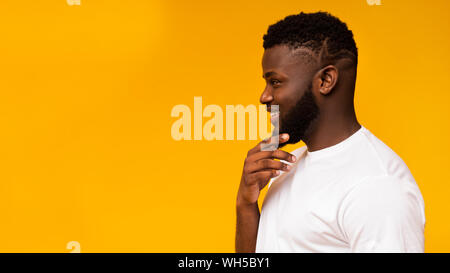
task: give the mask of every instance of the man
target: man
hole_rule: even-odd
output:
[[[263,38],[264,55],[262,60],[263,76],[267,83],[260,100],[270,111],[272,106],[279,105],[279,116],[274,116],[274,120],[279,119],[279,135],[262,142],[248,152],[237,196],[236,252],[424,252],[424,202],[419,189],[409,169],[399,156],[357,121],[353,104],[357,67],[357,49],[352,33],[342,21],[326,12],[291,15],[269,27]],[[261,145],[273,142],[275,137],[279,139],[280,146],[304,141],[306,145],[290,153],[277,149],[273,151],[262,150]],[[260,214],[257,202],[260,192],[269,183],[269,187]]]

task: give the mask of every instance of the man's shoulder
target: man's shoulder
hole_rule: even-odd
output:
[[[407,177],[402,177],[386,174],[381,174],[379,175],[370,175],[356,179],[347,184],[342,190],[341,198],[341,204],[343,207],[350,206],[354,206],[362,208],[381,208],[390,209],[404,205],[412,202],[420,205],[418,206],[424,208],[424,201],[420,190],[415,180]]]
[[[406,210],[413,208],[419,212],[418,216],[425,224],[424,205],[424,201],[419,188],[415,181],[391,175],[381,175],[377,176],[369,176],[362,179],[351,188],[348,192],[343,203],[343,207],[352,207],[359,211],[361,210],[365,213],[376,211],[396,213],[405,213]]]
[[[403,179],[414,180],[414,179],[409,169],[403,159],[391,148],[384,142],[364,127],[363,134],[366,141],[368,151],[361,150],[363,151],[365,157],[372,157],[379,165],[382,170],[382,174],[393,179],[398,178]]]

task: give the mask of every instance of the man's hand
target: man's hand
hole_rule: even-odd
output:
[[[295,162],[295,156],[282,150],[277,149],[273,151],[262,151],[260,147],[264,144],[269,144],[275,140],[274,137],[279,137],[279,143],[283,143],[289,140],[289,134],[282,134],[279,136],[275,136],[261,142],[249,151],[244,163],[243,172],[239,188],[237,200],[237,205],[249,205],[257,203],[260,192],[268,183],[270,179],[280,174],[280,171],[290,171],[291,166],[282,162],[275,160],[276,158],[290,162]]]
[[[238,192],[236,208],[237,219],[236,224],[236,239],[235,244],[236,252],[255,252],[256,248],[257,234],[260,214],[257,201],[261,190],[267,185],[270,179],[278,175],[281,170],[286,171],[290,171],[290,166],[274,159],[280,159],[289,162],[296,162],[295,156],[282,150],[277,149],[273,151],[261,151],[261,145],[273,143],[279,138],[279,143],[285,143],[289,138],[288,134],[283,134],[261,142],[255,147],[249,151],[245,160],[242,176]]]

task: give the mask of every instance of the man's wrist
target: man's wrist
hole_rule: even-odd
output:
[[[252,210],[255,206],[258,207],[258,202],[249,202],[238,197],[236,203],[237,210],[238,209],[245,209],[252,208]]]

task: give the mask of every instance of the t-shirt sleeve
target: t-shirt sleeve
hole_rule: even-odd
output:
[[[424,203],[421,193],[415,181],[406,180],[388,176],[366,178],[355,186],[347,195],[341,205],[341,215],[340,220],[343,232],[348,242],[352,252],[424,252],[424,228],[425,224]]]

